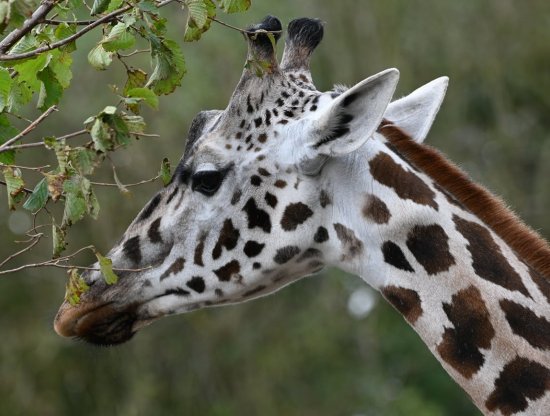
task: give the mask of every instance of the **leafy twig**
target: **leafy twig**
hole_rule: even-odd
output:
[[[25,20],[22,27],[14,30],[0,42],[0,53],[4,54],[6,52],[37,25],[44,21],[45,17],[53,8],[58,1],[59,0],[43,0],[40,5],[33,13],[29,19]]]
[[[207,18],[217,23],[229,28],[237,31],[243,34],[253,34],[251,35],[262,33],[261,31],[250,31],[231,25],[220,20],[214,17],[209,17]],[[282,33],[282,29],[277,31],[263,31],[263,33],[267,33],[276,34]]]
[[[95,20],[84,20],[68,21],[49,19],[44,19],[42,22],[46,24],[55,25],[67,24],[82,25],[89,25],[95,22]]]
[[[0,153],[4,151],[8,147],[14,143],[22,138],[33,130],[46,118],[54,111],[57,111],[57,106],[54,105],[50,107],[35,120],[30,124],[22,131],[18,134],[4,143],[4,144],[0,145]]]
[[[41,147],[45,146],[45,144],[42,140],[42,142],[36,142],[24,144],[14,145],[7,147],[4,149],[0,150],[0,153],[12,150],[17,150],[24,149],[28,148]],[[84,129],[77,131],[66,135],[60,136],[55,139],[57,141],[62,141],[66,139],[76,137],[88,133],[88,130]]]

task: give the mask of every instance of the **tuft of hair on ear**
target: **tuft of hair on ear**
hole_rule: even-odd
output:
[[[276,56],[275,45],[282,33],[282,25],[279,19],[268,14],[260,23],[247,27],[245,35],[248,42],[248,55],[247,59],[250,61],[265,62],[269,64],[269,67],[265,69],[269,72],[274,72],[278,69],[278,65]]]
[[[312,53],[322,40],[324,33],[323,23],[320,19],[306,18],[298,18],[290,22],[287,29],[288,33],[285,45],[281,66],[284,71],[302,71],[309,72],[310,57]]]

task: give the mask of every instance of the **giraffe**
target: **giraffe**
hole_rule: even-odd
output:
[[[289,23],[283,57],[279,65],[268,31],[278,40],[282,28],[279,19],[269,16],[249,29],[247,62],[263,61],[266,72],[259,77],[248,64],[225,110],[201,111],[191,123],[185,151],[170,183],[147,203],[109,254],[115,267],[138,270],[119,272],[119,283],[108,285],[97,270],[82,275],[90,287],[76,307],[63,302],[53,324],[61,336],[77,337],[98,345],[115,345],[129,340],[139,329],[164,316],[253,299],[273,292],[330,264],[360,276],[400,312],[451,376],[461,386],[485,415],[544,415],[550,407],[550,249],[545,241],[521,222],[499,199],[474,182],[440,153],[423,143],[447,90],[447,77],[438,78],[403,98],[391,102],[400,75],[396,69],[385,70],[348,89],[341,87],[322,93],[314,86],[309,67],[310,56],[323,37],[323,25],[316,19],[300,18]]]

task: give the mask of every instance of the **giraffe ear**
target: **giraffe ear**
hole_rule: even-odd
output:
[[[345,92],[328,105],[315,123],[313,135],[313,139],[309,141],[309,148],[318,156],[338,156],[350,153],[365,143],[378,127],[395,90],[399,77],[399,70],[392,68],[381,72],[366,79]]]
[[[439,110],[447,89],[449,79],[446,77],[440,77],[426,84],[404,97],[389,104],[383,117],[401,129],[408,134],[418,143],[423,142],[428,133]]]

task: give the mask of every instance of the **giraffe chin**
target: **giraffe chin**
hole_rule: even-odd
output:
[[[93,304],[84,304],[73,306],[65,302],[61,307],[54,321],[54,329],[61,336],[81,339],[89,343],[100,346],[111,346],[121,344],[131,339],[135,334],[138,329],[150,323],[150,320],[144,321],[139,320],[137,312],[137,305],[130,305],[122,309],[117,308],[114,303]]]

